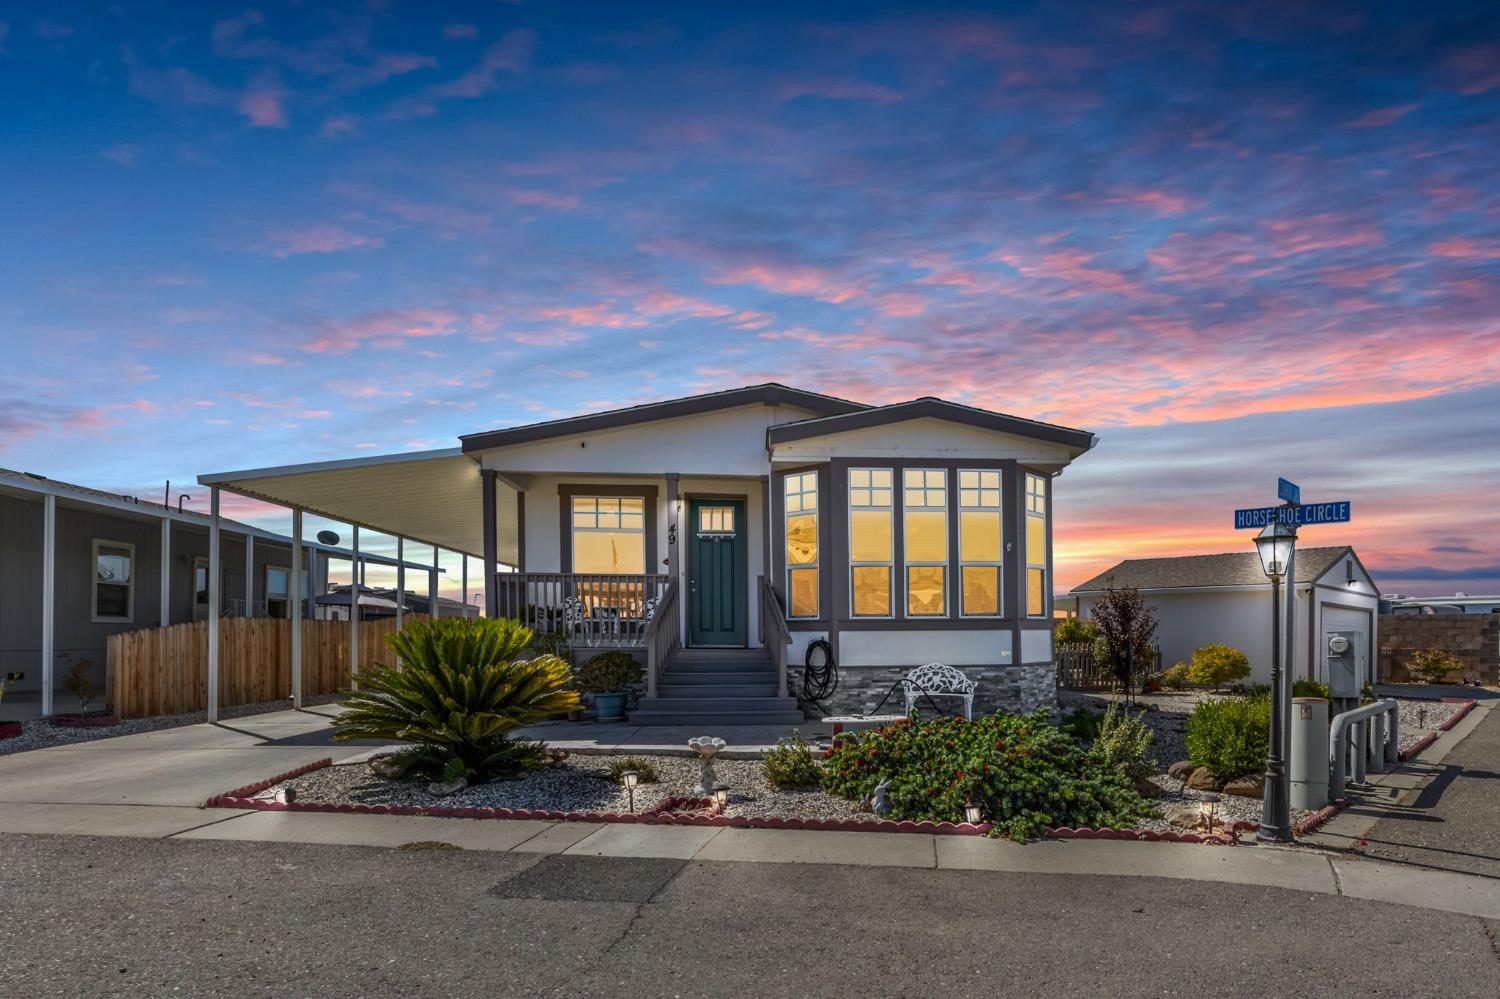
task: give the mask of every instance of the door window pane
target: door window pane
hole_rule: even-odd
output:
[[[699,533],[733,533],[735,529],[735,508],[731,506],[705,506],[699,508]]]

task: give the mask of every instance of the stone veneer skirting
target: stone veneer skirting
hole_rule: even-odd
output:
[[[1056,712],[1056,671],[1053,664],[958,666],[977,686],[973,709],[975,716],[998,712],[1027,713],[1040,709]],[[816,706],[801,701],[801,667],[788,665],[788,690],[799,699],[799,705],[811,715],[872,713],[893,686],[915,667],[885,667],[839,666],[839,685],[833,696]],[[899,690],[891,694],[880,709],[880,714],[902,714],[906,708],[903,694]],[[962,712],[962,701],[954,697],[934,697],[934,703],[954,714]],[[924,699],[918,699],[919,714],[925,717],[934,713]]]

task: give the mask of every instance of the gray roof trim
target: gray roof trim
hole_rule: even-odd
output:
[[[839,433],[924,418],[933,418],[998,432],[1042,440],[1085,451],[1097,444],[1097,437],[1089,432],[981,409],[932,397],[924,397],[910,401],[769,427],[766,440],[770,446]]]
[[[215,473],[200,474],[197,480],[200,485],[214,486],[224,483],[297,474],[402,463],[410,461],[441,459],[462,456],[465,452],[460,448],[447,448],[422,451],[369,456]]]
[[[661,420],[701,414],[756,403],[772,406],[784,403],[830,415],[862,411],[869,408],[863,404],[773,383],[768,383],[729,390],[644,404],[627,408],[460,436],[463,452],[468,453],[582,433],[598,432]]]

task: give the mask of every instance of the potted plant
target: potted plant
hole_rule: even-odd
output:
[[[580,691],[592,694],[599,721],[623,721],[628,686],[639,681],[642,675],[641,667],[630,654],[619,649],[598,653],[583,663],[575,672],[575,684]]]

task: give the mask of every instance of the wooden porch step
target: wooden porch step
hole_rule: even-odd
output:
[[[774,670],[756,668],[752,670],[706,670],[680,669],[668,667],[662,675],[659,682],[666,684],[720,685],[725,684],[768,683],[774,685],[777,679]]]
[[[740,678],[730,676],[731,680],[736,682],[717,684],[683,684],[676,682],[677,678],[668,675],[658,687],[659,698],[671,700],[699,698],[706,696],[719,697],[748,698],[776,697],[776,685],[773,679],[758,683],[748,683],[738,682]]]

